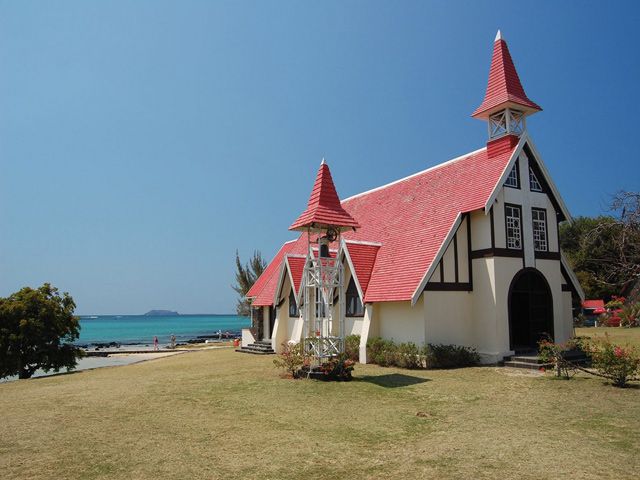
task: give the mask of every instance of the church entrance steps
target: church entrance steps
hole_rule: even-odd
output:
[[[266,355],[275,354],[275,352],[272,348],[271,340],[261,340],[235,350],[236,352],[253,354],[262,355]]]

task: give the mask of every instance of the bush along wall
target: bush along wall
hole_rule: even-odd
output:
[[[479,355],[475,349],[457,345],[427,344],[419,346],[412,342],[408,342],[396,344],[394,341],[383,339],[379,337],[375,337],[368,340],[367,345],[367,357],[369,362],[384,366],[394,366],[409,369],[420,369],[457,368],[478,365],[480,361]]]

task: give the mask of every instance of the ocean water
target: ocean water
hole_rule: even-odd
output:
[[[214,335],[219,331],[239,334],[242,328],[248,328],[250,324],[250,318],[233,315],[194,315],[160,316],[126,315],[118,316],[101,315],[97,316],[80,316],[81,329],[79,338],[75,343],[80,345],[89,344],[115,342],[123,344],[152,344],[154,336],[158,337],[159,343],[167,345],[170,341],[170,335],[175,334],[177,342],[189,340],[201,335]]]

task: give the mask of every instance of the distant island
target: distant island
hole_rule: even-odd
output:
[[[179,313],[175,311],[165,310],[151,310],[144,314],[144,316],[170,316],[179,315]]]

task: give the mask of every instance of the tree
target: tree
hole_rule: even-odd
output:
[[[591,298],[607,298],[620,293],[624,286],[640,278],[640,193],[622,191],[614,195],[610,209],[612,215],[593,218],[577,217],[572,224],[563,224],[560,231],[561,247],[566,254],[580,281],[587,296]]]
[[[263,259],[260,252],[256,250],[248,263],[243,266],[239,256],[238,251],[236,251],[236,284],[231,287],[240,295],[237,301],[236,310],[238,315],[249,316],[250,312],[250,302],[246,298],[246,294],[263,272],[267,265]]]
[[[21,379],[30,378],[38,368],[48,371],[53,370],[57,372],[62,368],[71,369],[75,367],[77,358],[82,352],[71,343],[78,338],[80,327],[78,318],[73,315],[76,306],[71,296],[65,292],[61,297],[57,289],[46,283],[37,289],[26,287],[6,298],[0,298],[0,378],[17,374]]]

